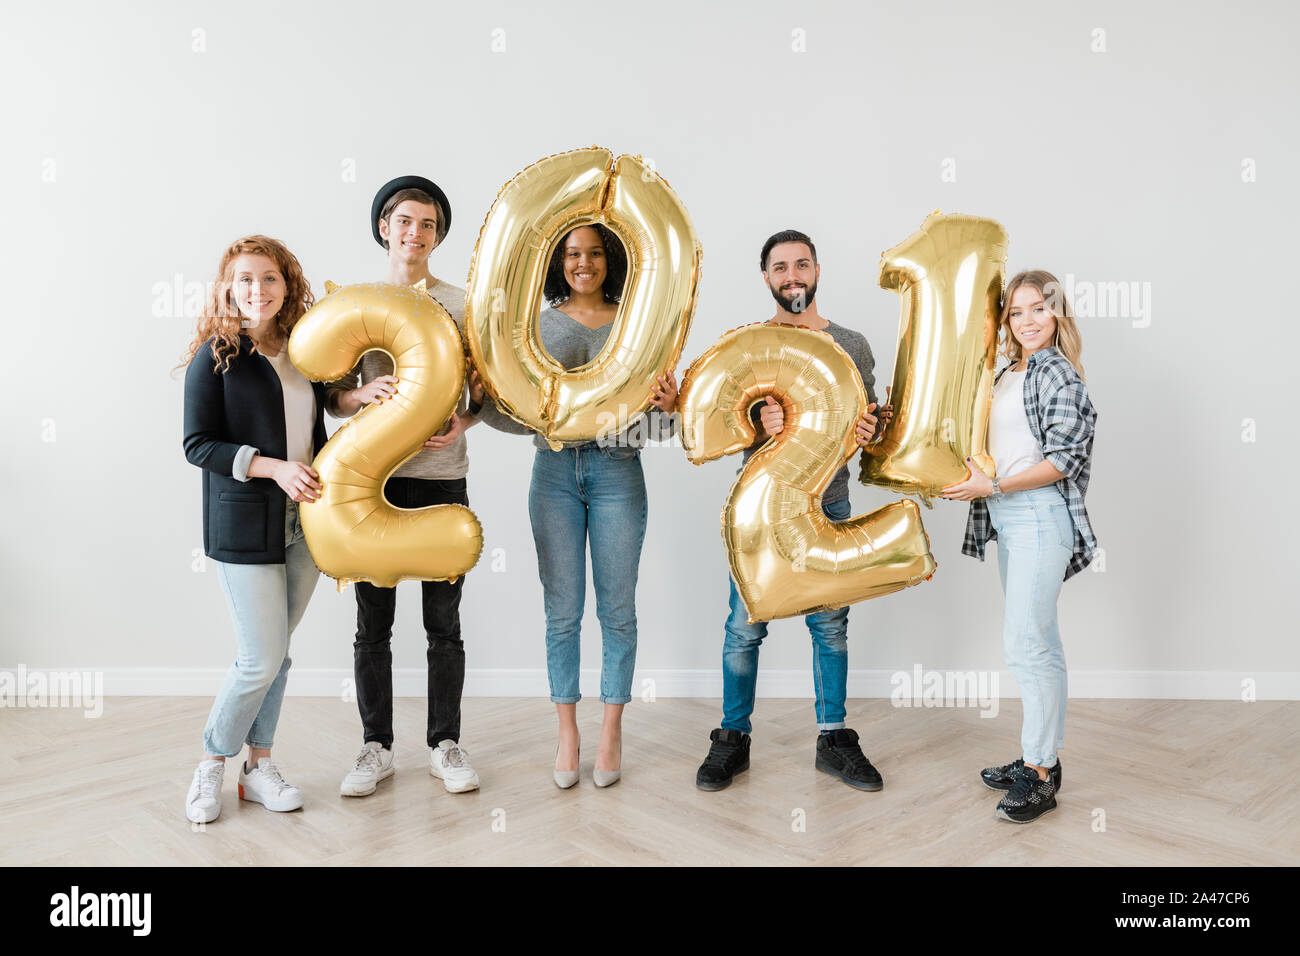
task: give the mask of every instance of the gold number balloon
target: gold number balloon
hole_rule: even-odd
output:
[[[454,503],[415,509],[394,508],[383,496],[382,488],[394,470],[421,450],[424,441],[444,425],[459,402],[464,387],[465,367],[462,340],[454,322],[441,305],[425,293],[422,282],[413,287],[374,283],[337,288],[327,282],[327,295],[298,321],[288,343],[291,362],[310,380],[336,380],[350,372],[365,352],[379,348],[392,358],[398,382],[395,395],[381,404],[367,405],[335,433],[313,462],[324,489],[319,500],[300,504],[300,518],[307,543],[318,568],[343,584],[363,580],[388,588],[405,579],[454,580],[476,565],[482,549],[482,528],[472,510]]]
[[[688,368],[681,389],[682,440],[689,460],[698,464],[748,448],[756,436],[748,410],[769,393],[785,407],[785,428],[750,458],[731,489],[721,520],[732,574],[752,623],[839,607],[896,591],[931,577],[936,567],[916,503],[905,499],[841,523],[829,520],[821,511],[821,492],[858,447],[854,437],[856,420],[868,404],[862,380],[851,358],[823,331],[755,324],[726,333]]]
[[[861,465],[860,481],[928,499],[943,488],[970,476],[964,458],[969,455],[991,476],[995,467],[986,447],[996,346],[996,323],[1005,270],[1007,233],[996,221],[967,215],[943,215],[937,212],[926,218],[920,230],[882,255],[878,285],[901,296],[900,326],[890,399],[895,412],[880,441],[868,446]]]
[[[590,440],[621,431],[650,404],[655,377],[677,365],[695,306],[701,250],[688,214],[668,184],[638,157],[623,155],[615,159],[609,150],[593,147],[555,155],[526,168],[503,187],[488,214],[477,243],[467,284],[465,328],[472,356],[488,392],[502,411],[539,432],[556,448],[563,441]],[[608,342],[593,362],[569,372],[544,350],[538,335],[539,304],[553,247],[571,228],[600,221],[620,237],[627,251],[629,279]]]

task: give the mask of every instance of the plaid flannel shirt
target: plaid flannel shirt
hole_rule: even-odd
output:
[[[1053,347],[1046,347],[1029,356],[1024,386],[1024,404],[1029,426],[1045,457],[1064,477],[1055,484],[1065,500],[1074,526],[1074,549],[1064,576],[1066,580],[1090,564],[1097,544],[1083,500],[1090,475],[1093,439],[1097,414],[1091,403],[1084,383],[1068,360]],[[976,499],[971,504],[962,552],[983,561],[986,542],[998,536],[992,526],[986,499]],[[998,379],[1008,369],[1007,365],[998,374]]]

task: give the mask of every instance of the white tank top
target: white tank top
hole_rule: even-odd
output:
[[[282,387],[286,436],[287,460],[310,465],[313,459],[313,435],[316,412],[314,391],[307,379],[291,364],[286,346],[275,356],[266,356],[279,377]]]
[[[1029,426],[1023,399],[1024,382],[1027,371],[1008,371],[1003,373],[995,388],[988,435],[988,449],[995,462],[997,478],[1002,479],[1022,471],[1045,459],[1042,451]]]

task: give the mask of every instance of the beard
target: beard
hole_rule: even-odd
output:
[[[782,292],[779,286],[768,286],[777,304],[787,311],[796,314],[802,313],[813,303],[818,284],[815,282],[803,288],[796,285],[787,292]]]

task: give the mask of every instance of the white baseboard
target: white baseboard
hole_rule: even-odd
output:
[[[1242,700],[1249,686],[1256,700],[1300,700],[1300,672],[1255,672],[1076,670],[1069,673],[1070,698]],[[217,692],[225,672],[219,669],[107,668],[102,670],[105,696],[212,696]],[[637,670],[633,684],[633,698],[663,697],[721,698],[722,689],[721,669]],[[548,697],[549,693],[545,669],[471,669],[466,674],[465,697]],[[861,669],[848,672],[849,698],[922,697],[922,689],[911,690],[915,671]],[[296,668],[291,671],[286,693],[295,696],[338,696],[352,691],[351,670]],[[809,698],[813,695],[811,670],[759,670],[758,696],[770,698]],[[400,697],[424,697],[428,685],[423,669],[407,668],[394,670],[394,694]],[[997,672],[996,697],[1019,698],[1015,682],[1007,671]],[[583,669],[580,684],[584,697],[595,698],[599,692],[599,671]],[[984,674],[985,687],[991,687],[992,671]]]

